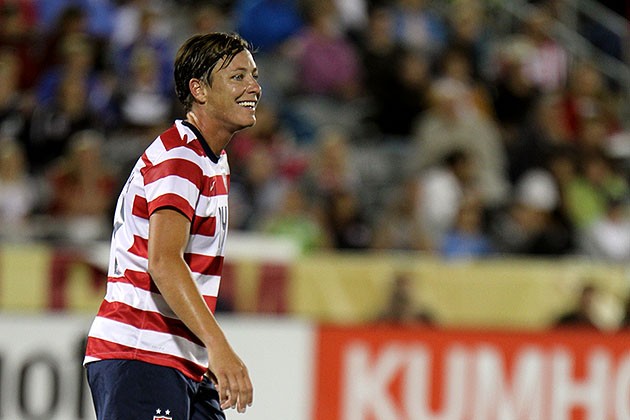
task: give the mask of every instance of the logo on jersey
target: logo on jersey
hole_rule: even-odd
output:
[[[154,417],[153,415],[153,420],[173,420],[173,419],[170,415],[170,410],[166,409],[162,415],[162,410],[158,408],[156,411],[156,415]]]

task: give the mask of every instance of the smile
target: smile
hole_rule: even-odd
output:
[[[255,101],[241,101],[237,103],[243,107],[255,109],[257,102]]]

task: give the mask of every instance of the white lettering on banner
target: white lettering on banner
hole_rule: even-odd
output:
[[[347,397],[344,415],[344,420],[360,420],[366,418],[368,413],[372,413],[378,418],[394,420],[402,419],[401,414],[390,399],[387,389],[392,377],[402,368],[405,362],[405,349],[394,346],[389,346],[381,353],[376,365],[371,365],[369,352],[363,345],[350,345],[346,354],[345,365],[349,371],[344,376],[344,393]]]
[[[586,408],[588,420],[604,420],[608,418],[606,414],[606,398],[609,394],[608,387],[611,377],[611,360],[604,350],[595,350],[587,360],[587,375],[582,382],[573,379],[574,362],[571,354],[563,350],[555,351],[552,358],[553,397],[551,401],[551,415],[553,419],[562,420],[569,420],[569,411],[572,406],[581,406]]]
[[[584,413],[584,420],[630,420],[630,351],[615,359],[604,348],[597,348],[587,353],[583,361],[584,375],[575,375],[576,359],[570,351],[560,348],[549,349],[533,346],[521,348],[511,358],[511,365],[507,366],[505,357],[500,348],[489,345],[473,346],[453,345],[446,350],[441,362],[442,366],[433,366],[434,361],[431,348],[421,344],[403,346],[399,343],[383,346],[376,352],[367,344],[357,341],[348,346],[343,352],[342,393],[342,420],[571,420],[576,409]],[[440,389],[432,389],[434,371],[443,378]],[[432,406],[430,397],[434,394],[440,397],[439,407]],[[400,385],[400,391],[393,386],[397,380]]]
[[[404,404],[410,420],[445,420],[462,417],[465,409],[465,402],[463,396],[467,395],[465,388],[466,384],[465,378],[466,374],[460,374],[467,369],[466,351],[457,345],[448,350],[445,376],[447,385],[446,386],[451,392],[443,393],[443,408],[440,413],[433,412],[429,409],[430,405],[431,387],[431,378],[425,373],[430,371],[432,360],[431,353],[421,346],[410,348],[408,355],[408,365],[405,378]]]
[[[614,386],[616,393],[614,401],[614,410],[621,419],[630,419],[630,353],[627,353],[619,365],[617,371],[617,377]]]
[[[488,346],[483,346],[478,349],[476,358],[474,359],[475,367],[473,394],[473,420],[499,419],[504,420],[515,420],[525,418],[529,420],[543,420],[543,400],[545,391],[543,377],[545,369],[544,353],[533,348],[525,348],[519,355],[518,362],[514,368],[511,383],[506,376],[506,368],[500,353],[495,348]]]

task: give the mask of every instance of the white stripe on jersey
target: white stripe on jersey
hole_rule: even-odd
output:
[[[131,284],[119,282],[108,282],[105,300],[109,302],[120,302],[142,311],[156,312],[166,317],[178,319],[174,312],[170,308],[161,295],[154,293],[135,287]]]
[[[207,366],[207,352],[205,348],[181,337],[170,334],[147,330],[141,330],[129,325],[97,316],[94,321],[90,332],[90,336],[137,349],[160,353],[190,360],[195,363],[202,366]]]
[[[165,191],[169,191],[173,194],[178,195],[186,200],[189,204],[191,208],[194,208],[200,194],[198,187],[196,185],[185,178],[174,175],[170,175],[159,179],[150,183],[145,186],[145,192],[147,201],[152,201],[163,194]]]

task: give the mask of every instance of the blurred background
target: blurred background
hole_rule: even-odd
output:
[[[114,206],[120,188],[145,146],[183,114],[174,94],[171,68],[178,46],[191,35],[212,31],[237,31],[253,44],[263,92],[255,127],[238,133],[227,147],[231,167],[230,234],[217,314],[250,367],[258,394],[256,405],[243,419],[380,419],[630,419],[630,334],[630,6],[623,0],[14,0],[0,0],[0,419],[93,419],[80,365],[83,338],[103,296]]]

